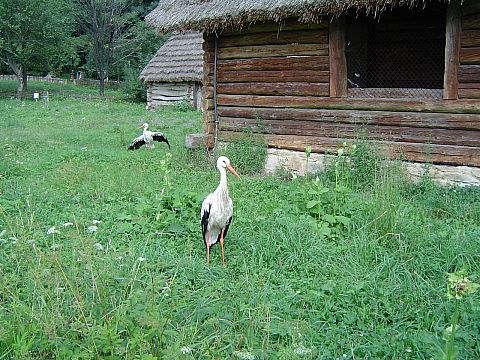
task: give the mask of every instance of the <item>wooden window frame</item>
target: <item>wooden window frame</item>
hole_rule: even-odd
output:
[[[459,58],[461,27],[461,11],[459,2],[456,0],[448,3],[446,12],[445,45],[445,55],[444,59],[445,63],[443,87],[443,99],[447,100],[451,99],[458,100],[458,80]],[[348,96],[347,77],[347,66],[345,50],[346,24],[345,15],[332,18],[329,30],[329,49],[330,71],[330,98],[345,98]]]

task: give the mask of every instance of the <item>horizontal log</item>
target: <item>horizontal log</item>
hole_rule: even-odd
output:
[[[329,83],[329,71],[309,70],[293,70],[282,70],[267,71],[244,71],[246,70],[231,71],[217,70],[217,80],[219,83],[246,82],[270,82],[268,83],[276,82],[295,82],[318,83]]]
[[[286,44],[298,43],[309,44],[313,44],[317,43],[322,44],[328,44],[328,32],[326,29],[322,31],[314,30],[279,31],[275,31],[266,33],[242,34],[235,36],[221,36],[218,41],[218,48],[242,46]]]
[[[480,82],[480,65],[462,65],[459,67],[458,80],[460,83],[471,82]]]
[[[220,94],[253,95],[285,95],[328,96],[329,90],[329,84],[327,83],[269,83],[260,83],[252,82],[250,83],[221,83],[217,84],[217,93]]]
[[[178,89],[174,90],[170,89],[151,89],[153,90],[149,93],[153,96],[186,96],[188,91],[187,92],[187,88],[183,88],[185,89]]]
[[[218,68],[219,69],[227,71],[237,71],[241,70],[250,71],[256,71],[260,70],[265,71],[300,70],[310,70],[329,71],[329,56],[297,56],[295,57],[271,58],[232,59],[228,60],[219,60],[217,64]],[[208,74],[213,75],[213,62],[208,64]]]
[[[304,56],[308,55],[323,56],[328,55],[328,45],[322,44],[288,44],[286,45],[272,45],[256,46],[240,47],[222,48],[218,49],[218,59],[235,59],[258,58],[285,57],[286,56]]]
[[[311,96],[266,96],[238,95],[218,94],[218,105],[231,106],[260,107],[285,108],[339,109],[350,110],[370,110],[375,111],[379,110],[390,111],[421,112],[427,112],[471,114],[480,114],[480,107],[478,101],[474,100],[425,100],[403,99],[348,99]]]
[[[459,89],[458,92],[459,98],[466,99],[480,99],[480,88],[470,88],[468,89]]]
[[[325,17],[325,20],[319,23],[299,23],[297,19],[288,19],[284,21],[280,22],[264,22],[256,24],[251,24],[240,29],[227,29],[222,32],[220,36],[236,36],[240,32],[243,34],[270,32],[291,31],[296,30],[305,30],[324,29],[328,29],[329,19]]]
[[[466,30],[462,31],[461,36],[461,47],[480,47],[480,29],[475,29],[477,30]]]
[[[314,109],[270,108],[258,108],[236,107],[218,106],[218,112],[219,116],[234,118],[249,118],[256,121],[279,120],[279,121],[286,120],[320,122],[325,122],[341,124],[349,124],[382,126],[398,126],[420,128],[449,129],[457,129],[477,131],[477,136],[480,136],[480,114],[455,114],[433,113],[401,112],[377,111],[353,110]]]
[[[182,96],[171,96],[155,95],[150,96],[150,100],[153,101],[159,100],[162,101],[179,101],[188,98],[187,94],[186,94]]]
[[[459,83],[458,88],[461,89],[480,89],[480,82],[473,83],[473,82],[471,83]]]
[[[480,148],[480,131],[475,131],[429,128],[419,128],[395,126],[352,124],[337,124],[329,122],[317,121],[287,120],[260,120],[248,118],[235,118],[219,116],[219,125],[221,130],[236,131],[248,130],[254,132],[284,135],[299,135],[320,134],[325,137],[334,138],[338,137],[347,138],[363,138],[399,142],[425,143],[449,145],[456,145],[478,147]]]
[[[423,162],[431,162],[437,164],[476,166],[480,167],[480,148],[459,146],[443,145],[436,145],[412,143],[399,143],[383,141],[376,141],[371,143],[383,152],[385,156],[405,160]],[[336,154],[338,147],[345,142],[352,143],[352,139],[340,138],[330,138],[315,136],[279,135],[266,134],[259,137],[270,147],[301,151],[305,151],[306,146],[311,146],[312,151],[318,153],[331,153]],[[225,141],[231,141],[243,137],[245,133],[228,131],[221,131],[219,134],[219,139]]]
[[[480,47],[474,47],[470,48],[462,48],[461,47],[459,56],[461,65],[462,64],[480,64]]]
[[[477,13],[472,15],[462,17],[462,29],[465,30],[476,29],[480,29],[480,18]]]

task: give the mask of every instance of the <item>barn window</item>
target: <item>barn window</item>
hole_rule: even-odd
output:
[[[444,61],[445,51],[445,7],[437,7],[433,9],[424,9],[396,8],[391,11],[384,13],[378,18],[353,14],[346,17],[346,28],[345,47],[347,66],[347,84],[349,97],[376,98],[442,98],[443,92]]]

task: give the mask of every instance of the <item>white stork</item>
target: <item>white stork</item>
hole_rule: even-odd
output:
[[[170,145],[165,135],[161,132],[152,132],[148,130],[148,123],[144,122],[139,128],[143,128],[143,134],[132,141],[128,148],[130,150],[135,150],[139,148],[144,145],[149,149],[154,149],[154,141],[162,142],[166,142],[170,150]]]
[[[230,160],[224,156],[220,156],[217,161],[217,167],[220,173],[220,183],[214,192],[209,194],[203,201],[201,209],[201,222],[203,237],[207,253],[207,263],[209,263],[210,257],[210,249],[216,242],[220,242],[222,254],[222,262],[225,267],[224,242],[225,238],[232,219],[233,211],[233,204],[232,200],[229,196],[227,182],[226,168],[234,175],[240,179],[240,177],[230,164]]]

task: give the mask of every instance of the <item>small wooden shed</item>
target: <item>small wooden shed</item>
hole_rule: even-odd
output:
[[[208,146],[212,147],[219,140],[233,139],[247,128],[261,134],[269,147],[302,151],[309,145],[318,153],[334,153],[340,144],[363,135],[371,139],[392,156],[399,156],[408,161],[480,167],[480,0],[280,0],[276,1],[254,0],[164,0],[147,17],[147,21],[160,32],[191,29],[204,32],[204,120]]]
[[[188,32],[181,34],[176,34],[170,37],[141,72],[140,78],[147,86],[147,108],[151,110],[159,106],[171,104],[177,101],[185,100],[192,104],[197,110],[201,108],[202,94],[203,68],[203,34],[196,32]]]

